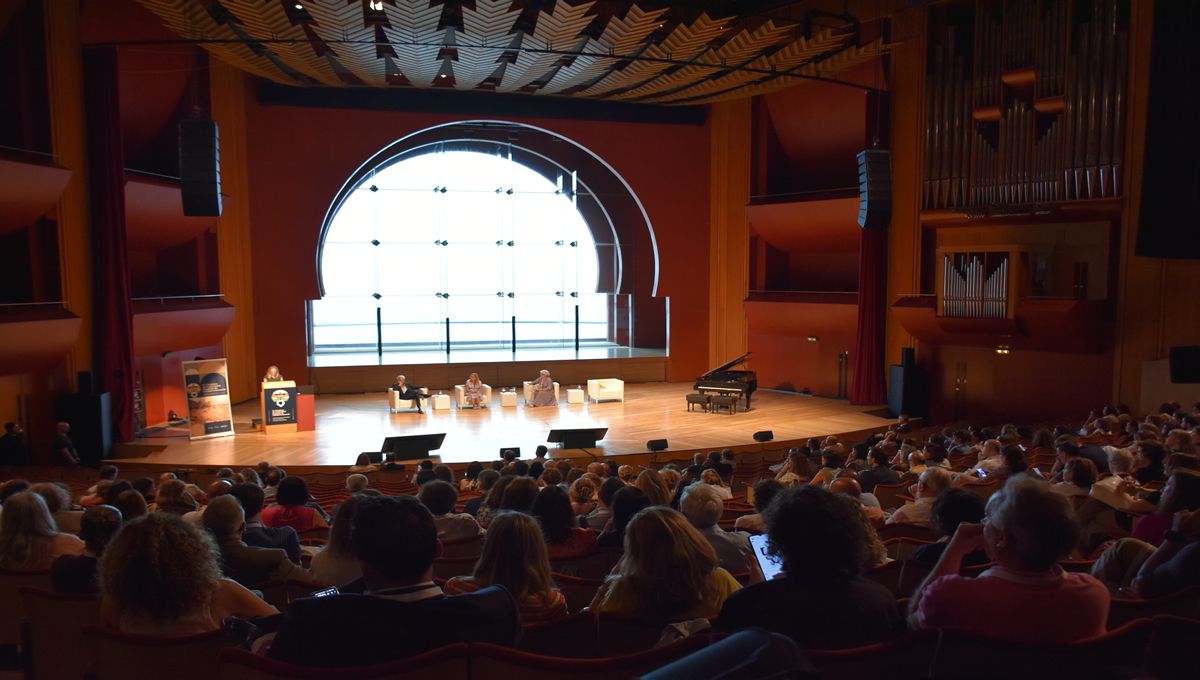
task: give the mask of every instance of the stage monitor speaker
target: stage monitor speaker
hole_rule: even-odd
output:
[[[392,454],[391,460],[409,460],[428,457],[430,452],[441,448],[446,433],[386,437],[381,447],[381,452]]]
[[[646,447],[649,452],[659,452],[668,449],[668,440],[664,439],[647,440]]]
[[[384,462],[384,458],[385,454],[381,451],[375,451],[371,452],[362,452],[362,454],[367,456],[370,464],[381,464]]]
[[[65,395],[59,398],[56,405],[57,420],[69,423],[71,427],[69,435],[82,462],[88,465],[98,465],[100,461],[110,457],[112,446],[112,423],[110,394],[106,392],[99,394],[81,394]]]
[[[586,428],[554,429],[550,430],[546,441],[550,443],[559,443],[562,448],[590,448],[595,447],[597,441],[604,438],[608,428]]]
[[[761,431],[753,433],[753,439],[758,442],[769,442],[773,440],[773,431]]]
[[[1170,382],[1176,384],[1187,384],[1200,383],[1200,346],[1179,346],[1169,348],[1169,362]]]
[[[208,119],[182,120],[179,125],[179,169],[183,212],[185,216],[196,216],[219,217],[222,213],[222,205],[220,179],[219,132],[216,122]]]
[[[1147,71],[1149,86],[1146,119],[1153,123],[1146,126],[1141,187],[1140,209],[1135,255],[1149,257],[1191,259],[1200,258],[1200,221],[1192,201],[1200,192],[1200,166],[1197,162],[1197,153],[1200,149],[1200,130],[1195,126],[1194,112],[1180,103],[1200,100],[1200,81],[1195,76],[1200,70],[1200,50],[1196,46],[1196,36],[1200,31],[1200,2],[1155,2],[1154,6],[1153,35],[1151,42],[1151,64]],[[1112,171],[1109,180],[1119,191],[1124,175]],[[1113,169],[1102,167],[1102,175]]]
[[[893,417],[903,414],[910,416],[925,416],[927,400],[925,393],[923,376],[920,368],[915,365],[889,365],[888,404],[888,410]]]
[[[860,202],[858,224],[863,228],[885,228],[890,221],[892,201],[890,151],[876,149],[863,151],[858,154],[858,171]]]

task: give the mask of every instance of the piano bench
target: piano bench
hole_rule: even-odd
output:
[[[703,410],[707,412],[709,409],[710,403],[710,399],[709,395],[700,393],[694,393],[686,395],[687,408],[690,413],[693,409],[693,406],[697,405],[701,406]]]
[[[718,412],[723,408],[727,408],[731,416],[737,412],[737,407],[740,397],[729,395],[713,395],[709,397],[710,409],[711,412]]]

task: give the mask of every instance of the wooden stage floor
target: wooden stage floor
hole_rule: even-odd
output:
[[[523,458],[531,456],[534,448],[544,442],[549,428],[609,427],[608,436],[593,449],[571,453],[572,457],[645,453],[647,439],[667,438],[670,452],[753,444],[752,433],[772,429],[777,441],[885,428],[897,421],[868,413],[880,407],[851,406],[846,401],[763,390],[755,392],[750,412],[712,414],[687,410],[684,396],[692,390],[691,383],[625,384],[625,402],[565,404],[565,392],[558,408],[492,407],[484,409],[389,413],[385,394],[316,396],[316,431],[266,435],[251,429],[250,419],[257,416],[258,404],[247,402],[234,406],[235,436],[192,442],[180,431],[139,439],[133,444],[165,448],[136,460],[147,463],[247,466],[265,459],[279,465],[352,465],[360,452],[378,450],[385,436],[446,432],[445,443],[439,453],[444,462],[455,463],[496,459],[502,447],[521,446]]]

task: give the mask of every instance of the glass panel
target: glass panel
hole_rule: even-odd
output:
[[[326,296],[371,295],[377,290],[374,251],[375,247],[369,244],[347,243],[331,243],[327,241],[323,249],[322,274]]]
[[[491,243],[483,245],[453,243],[446,247],[450,269],[448,273],[446,290],[453,295],[490,295],[494,298],[496,293],[504,291],[503,262],[500,256],[507,249]]]
[[[426,244],[382,244],[378,247],[379,269],[379,293],[385,296],[401,294],[410,295],[419,295],[427,293],[432,298],[434,293],[443,291],[442,282],[443,257],[445,248],[430,242]]]

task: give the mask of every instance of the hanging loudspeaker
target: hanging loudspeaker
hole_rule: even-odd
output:
[[[183,212],[185,216],[202,216],[219,217],[222,212],[219,151],[219,130],[215,121],[204,119],[182,120],[179,125],[179,161]]]
[[[863,150],[857,155],[860,202],[858,222],[862,228],[885,228],[889,222],[891,214],[891,171],[889,150]]]

